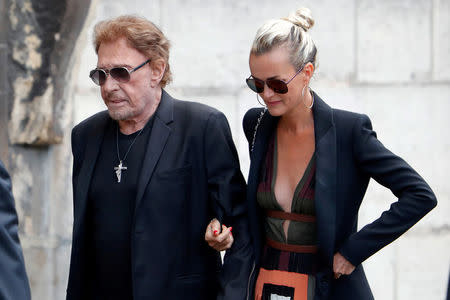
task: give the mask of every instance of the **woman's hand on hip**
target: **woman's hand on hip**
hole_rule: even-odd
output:
[[[231,248],[234,241],[232,233],[232,227],[228,227],[224,225],[221,226],[219,221],[217,219],[213,219],[208,225],[206,229],[205,236],[205,240],[208,244],[211,247],[218,251],[222,251]],[[221,229],[222,226],[222,231]]]
[[[338,252],[334,255],[333,262],[334,279],[338,279],[341,275],[349,275],[354,271],[355,267],[355,266],[350,263],[349,261]]]

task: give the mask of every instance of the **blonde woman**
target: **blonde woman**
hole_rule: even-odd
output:
[[[317,49],[308,31],[314,24],[310,9],[300,8],[286,18],[268,21],[258,30],[251,49],[249,62],[251,74],[246,83],[262,100],[266,108],[255,108],[248,111],[243,120],[244,131],[248,140],[251,160],[247,192],[250,232],[253,240],[255,267],[249,279],[249,294],[251,299],[272,299],[281,296],[285,299],[322,299],[345,300],[352,299],[365,300],[373,297],[361,263],[397,238],[417,222],[436,205],[436,198],[429,186],[405,161],[391,152],[377,139],[369,118],[365,115],[331,108],[309,86],[317,64],[316,57]],[[391,190],[398,199],[378,218],[358,231],[357,226],[358,211],[371,178]],[[217,251],[230,246],[230,238],[219,234],[220,240],[209,235],[207,240]],[[218,228],[214,221],[211,227]]]

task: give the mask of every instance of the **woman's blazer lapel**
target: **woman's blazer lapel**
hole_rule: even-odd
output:
[[[251,161],[249,173],[248,184],[247,197],[250,201],[249,202],[250,207],[249,208],[249,221],[252,226],[252,234],[254,241],[254,245],[255,249],[261,249],[262,243],[260,237],[261,227],[260,229],[261,224],[258,211],[260,211],[256,201],[256,197],[259,175],[263,159],[265,155],[268,142],[273,131],[276,127],[278,121],[278,117],[272,117],[266,109],[257,130],[254,139],[254,143],[253,150],[250,154],[250,161]],[[259,261],[259,251],[256,251],[255,261]]]
[[[336,133],[336,129],[333,120],[333,113],[331,107],[326,104],[318,95],[313,92],[315,100],[313,110],[316,150],[315,148],[316,158],[316,171],[315,194],[316,216],[318,221],[317,226],[319,251],[327,261],[328,265],[332,267],[333,261],[335,237],[336,213],[336,170],[337,166]]]

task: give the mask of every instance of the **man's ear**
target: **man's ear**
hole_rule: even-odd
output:
[[[155,87],[159,84],[162,79],[165,72],[166,66],[166,62],[161,58],[160,58],[150,62],[151,66],[151,79],[150,83],[151,87]]]

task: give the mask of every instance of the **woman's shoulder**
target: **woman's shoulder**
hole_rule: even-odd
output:
[[[259,118],[263,115],[266,110],[267,109],[260,107],[262,108],[252,108],[247,111],[244,116],[243,121],[243,126],[244,130],[246,133],[254,129],[257,123]]]
[[[266,108],[262,107],[253,107],[255,108],[251,108],[245,113],[244,117],[244,121],[251,121],[257,119],[260,115],[260,114],[266,110]]]
[[[314,97],[315,101],[313,110],[315,111],[314,115],[317,120],[315,121],[323,122],[327,122],[331,121],[335,125],[339,127],[343,127],[347,128],[355,124],[359,120],[369,120],[367,115],[359,113],[352,111],[332,107],[325,101],[316,93],[314,91]]]
[[[360,143],[365,141],[371,136],[376,138],[377,136],[376,132],[373,129],[372,122],[366,114],[350,111],[339,109],[333,109],[333,122],[336,129],[336,139],[343,141],[350,140],[352,144],[356,143]]]
[[[356,126],[358,127],[364,125],[369,126],[371,129],[371,121],[367,114],[340,109],[333,108],[333,120],[335,124],[338,128],[346,128],[344,129],[352,128]]]
[[[334,108],[332,108],[334,119],[335,120],[344,121],[361,119],[362,118],[368,118],[368,116],[362,113],[346,110]]]
[[[267,110],[264,108],[252,108],[248,110],[244,116],[243,121],[243,127],[244,133],[249,144],[253,142],[254,140],[257,128],[261,122]]]

